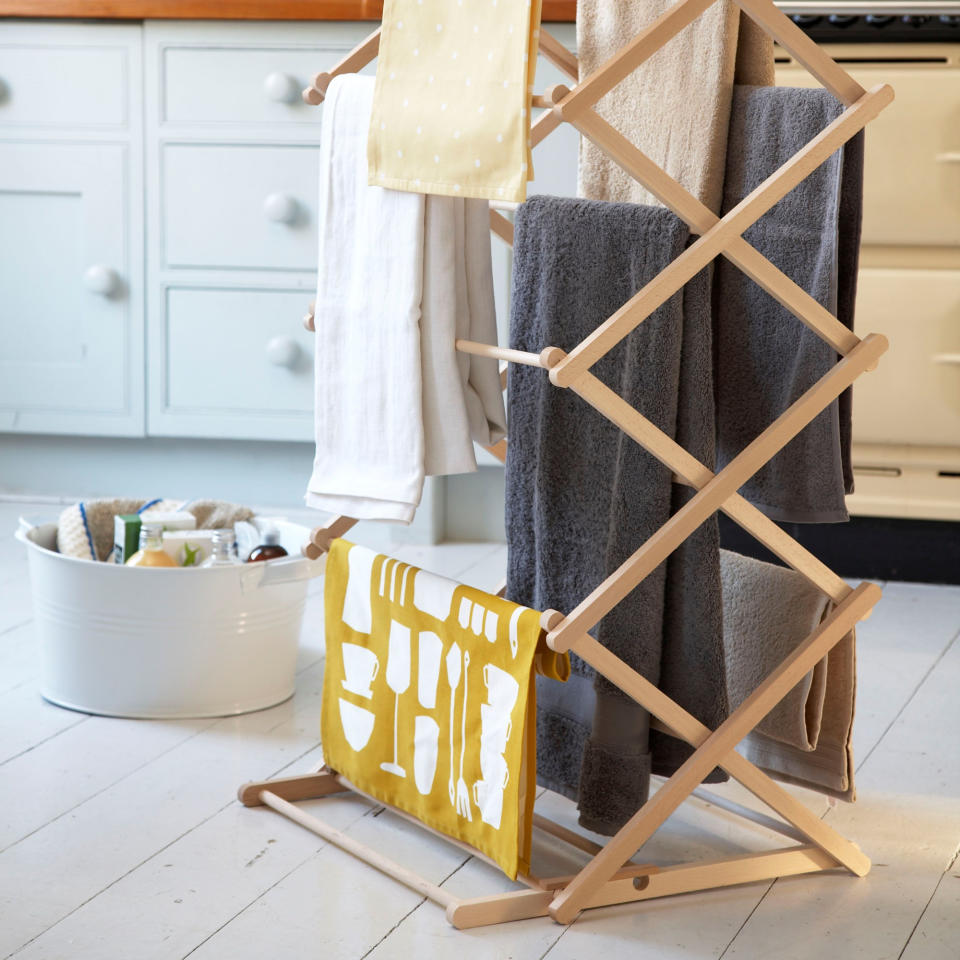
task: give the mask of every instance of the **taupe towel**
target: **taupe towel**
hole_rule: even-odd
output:
[[[719,258],[715,270],[715,328],[718,466],[722,468],[794,401],[834,366],[837,353],[729,261]],[[846,325],[852,328],[860,241],[863,141],[861,133],[824,163],[744,233],[743,237]],[[837,522],[848,520],[844,494],[853,490],[850,450],[851,393],[847,390],[740,489],[741,494],[773,519],[790,522]],[[723,208],[730,209],[841,113],[844,107],[824,90],[737,87],[734,94]]]
[[[772,42],[731,0],[719,0],[598,102],[599,113],[714,212],[720,207],[733,83],[764,85],[774,82]],[[577,7],[577,37],[581,79],[593,72],[644,28],[674,4],[675,0],[646,0],[632,3],[621,0],[579,0]],[[657,200],[584,137],[580,147],[579,195],[594,199],[655,204]]]
[[[556,389],[541,369],[511,365],[508,396],[510,435],[506,468],[507,597],[539,609],[571,610],[693,495],[689,489],[672,485],[670,471],[570,390]],[[553,344],[569,351],[683,250],[689,232],[673,214],[661,207],[536,197],[518,209],[515,232],[510,346],[532,352]],[[649,715],[611,683],[574,657],[574,674],[566,685],[538,678],[538,780],[544,785],[578,801],[582,825],[607,835],[616,831],[646,799],[650,772],[671,774],[691,752],[685,743],[649,730]],[[596,638],[713,729],[728,713],[723,661],[718,538],[715,518],[706,523],[604,618],[594,633]],[[708,278],[704,270],[592,368],[595,375],[708,465],[713,461],[713,402]]]
[[[854,774],[851,738],[855,704],[855,633],[851,630],[748,735],[738,748],[743,755],[775,777],[848,800],[855,799]],[[832,608],[828,598],[793,570],[723,550],[721,554],[724,636],[727,682],[731,709],[735,709],[818,625]]]

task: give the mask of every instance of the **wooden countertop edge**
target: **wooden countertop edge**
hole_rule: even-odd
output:
[[[302,20],[306,21],[343,20],[380,20],[383,4],[377,0],[0,0],[0,17],[139,20],[144,19],[213,20]],[[576,0],[543,0],[543,21],[575,21]]]

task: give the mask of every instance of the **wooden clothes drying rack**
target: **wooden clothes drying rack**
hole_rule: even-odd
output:
[[[461,899],[296,807],[292,802],[357,788],[328,768],[305,776],[246,784],[238,793],[244,805],[267,805],[445,907],[449,921],[459,929],[543,915],[570,924],[583,909],[842,867],[861,877],[871,868],[868,857],[734,750],[738,742],[875,606],[881,590],[869,582],[853,588],[735,491],[864,372],[874,368],[888,341],[875,333],[860,339],[742,238],[744,231],[893,101],[893,90],[885,84],[866,91],[768,0],[734,0],[740,7],[847,107],[844,112],[723,217],[718,217],[597,114],[595,103],[715,1],[680,0],[593,73],[580,81],[577,58],[544,29],[540,31],[539,51],[575,82],[571,89],[560,84],[533,98],[533,106],[546,108],[531,126],[531,143],[537,145],[564,121],[573,125],[684,221],[699,238],[569,353],[548,345],[539,355],[458,339],[459,351],[543,368],[557,387],[571,389],[672,470],[675,481],[693,486],[698,492],[571,612],[546,611],[541,617],[549,645],[558,652],[572,651],[650,712],[658,726],[695,747],[694,753],[603,847],[537,814],[534,825],[593,856],[575,876],[553,878],[521,877],[528,889],[469,899]],[[594,376],[589,368],[718,255],[727,257],[843,357],[718,474],[711,471]],[[716,510],[722,510],[835,602],[831,613],[714,732],[709,729],[587,633]],[[767,852],[659,868],[629,861],[716,765],[721,767],[787,822],[760,819],[792,837],[798,830],[806,842]],[[318,73],[303,99],[317,105],[334,75],[358,71],[378,54],[379,28],[328,73]],[[316,559],[357,522],[342,515],[314,532],[304,552]],[[513,224],[493,209],[490,227],[505,241],[512,244]],[[735,811],[753,820],[759,815],[733,804]],[[505,441],[490,449],[503,460]]]

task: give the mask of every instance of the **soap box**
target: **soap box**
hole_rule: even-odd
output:
[[[174,561],[179,567],[196,567],[210,555],[212,548],[213,530],[165,530],[163,534],[163,549]]]
[[[196,519],[191,513],[184,511],[169,512],[150,510],[146,510],[139,517],[144,522],[162,524],[164,532],[174,530],[192,530],[196,528]]]
[[[115,563],[123,565],[139,548],[139,537],[142,521],[140,514],[129,514],[127,515],[116,515],[114,519],[114,544],[113,559]]]

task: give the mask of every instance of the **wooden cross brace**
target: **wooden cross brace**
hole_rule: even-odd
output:
[[[866,370],[873,369],[888,343],[874,333],[861,340],[743,239],[741,234],[894,99],[887,84],[866,91],[768,0],[734,1],[846,106],[844,112],[723,217],[718,217],[598,115],[594,108],[599,99],[711,5],[715,0],[680,0],[583,81],[575,56],[546,31],[540,31],[540,52],[576,82],[572,89],[555,85],[534,103],[548,108],[531,126],[531,142],[535,146],[566,120],[679,216],[700,238],[569,353],[551,346],[536,354],[459,340],[459,350],[543,368],[556,386],[570,388],[672,470],[676,478],[698,492],[568,615],[547,610],[542,619],[549,644],[557,651],[572,650],[659,719],[665,728],[697,749],[684,764],[578,874],[549,882],[525,877],[529,890],[461,901],[378,854],[357,849],[360,845],[293,807],[289,800],[349,788],[328,771],[305,778],[247,785],[240,793],[245,804],[266,803],[446,906],[451,923],[463,927],[545,914],[569,924],[583,908],[841,866],[862,877],[870,869],[867,857],[735,751],[736,745],[858,621],[868,616],[881,591],[871,583],[853,589],[735,491]],[[589,372],[593,365],[718,255],[728,258],[843,356],[839,363],[807,391],[719,473],[712,472]],[[587,633],[718,508],[731,517],[837,604],[820,626],[713,733]],[[683,864],[657,871],[625,864],[714,767],[719,765],[799,831],[810,844],[703,864]],[[375,31],[328,73],[318,73],[303,99],[319,104],[332,77],[359,70],[377,55],[380,30]],[[339,516],[313,533],[305,552],[316,558],[357,521]],[[536,825],[583,848],[588,841],[540,817]],[[491,209],[491,228],[512,244],[513,224]],[[503,443],[493,450],[503,460]]]

